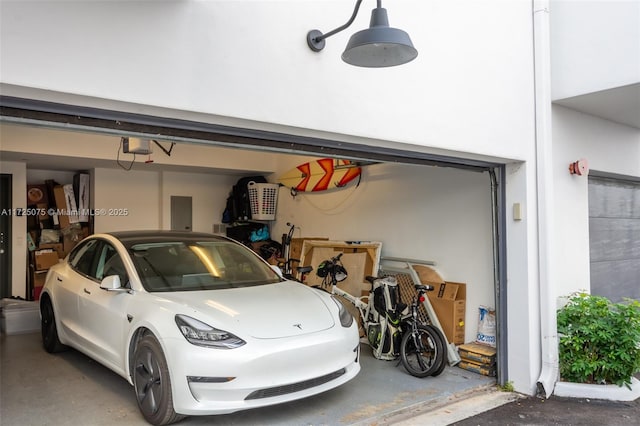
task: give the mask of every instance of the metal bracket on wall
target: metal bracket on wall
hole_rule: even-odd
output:
[[[414,264],[434,266],[436,262],[412,259],[408,259],[393,257],[380,257],[380,271],[387,272],[391,272],[401,274],[406,274],[410,276],[414,284],[422,284],[418,274],[413,267]],[[423,305],[428,317],[432,324],[441,331],[443,336],[445,335],[444,331],[435,313],[428,297],[424,300]],[[454,343],[447,343],[447,351],[449,366],[456,366],[461,360]],[[404,266],[394,265],[382,264],[386,262],[394,262],[400,264],[404,264]]]

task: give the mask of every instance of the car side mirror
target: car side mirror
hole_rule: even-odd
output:
[[[102,280],[100,284],[100,288],[109,291],[118,290],[122,289],[120,278],[118,275],[111,275],[106,277]]]

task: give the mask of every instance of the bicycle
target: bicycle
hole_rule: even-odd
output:
[[[433,291],[434,287],[428,285],[414,284],[417,293],[410,307],[410,315],[403,317],[403,334],[400,346],[400,356],[404,367],[410,374],[417,377],[438,376],[443,372],[447,362],[447,343],[446,338],[439,329],[430,324],[425,324],[419,321],[418,316],[419,304],[424,302],[426,291]]]
[[[299,266],[300,259],[291,258],[291,247],[295,226],[294,224],[287,222],[286,224],[289,228],[288,233],[282,235],[282,258],[279,258],[277,265],[281,270],[285,278],[297,281],[300,281],[294,273],[294,268],[298,275],[309,272],[313,269],[306,270],[307,268]],[[294,263],[299,265],[295,268],[291,265]],[[299,271],[302,267],[303,271]]]
[[[417,293],[410,306],[409,314],[406,311],[407,305],[399,301],[397,295],[392,296],[382,294],[383,286],[395,283],[395,277],[364,277],[372,285],[368,296],[357,297],[337,287],[337,283],[346,279],[347,273],[340,261],[343,252],[338,255],[322,262],[317,269],[317,275],[323,278],[321,288],[333,294],[343,297],[357,308],[370,345],[373,349],[374,358],[394,361],[399,356],[407,372],[416,377],[436,376],[442,373],[447,364],[446,337],[434,326],[420,322],[418,318],[419,304],[425,301],[425,292],[433,290],[433,287],[415,283]]]

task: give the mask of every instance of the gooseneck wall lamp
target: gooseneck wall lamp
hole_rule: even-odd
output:
[[[381,5],[381,0],[377,0],[377,7],[372,12],[369,28],[358,32],[352,35],[342,55],[343,61],[351,65],[374,68],[401,65],[411,61],[417,57],[418,53],[412,43],[408,34],[402,30],[389,27],[387,12]],[[324,34],[318,30],[311,30],[307,35],[307,43],[311,50],[318,52],[323,49],[327,38],[340,32],[349,27],[357,16],[362,0],[357,0],[352,16],[345,24]]]

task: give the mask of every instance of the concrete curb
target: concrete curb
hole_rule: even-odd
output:
[[[557,382],[554,389],[553,394],[557,396],[564,397],[585,398],[618,401],[633,401],[640,398],[640,381],[633,376],[631,379],[631,390],[625,386],[609,385],[584,384],[565,382]]]
[[[429,404],[412,407],[399,413],[393,414],[377,421],[376,425],[415,426],[444,426],[476,415],[524,397],[525,396],[512,392],[501,392],[494,386],[481,388],[451,396],[447,400],[434,404]]]

